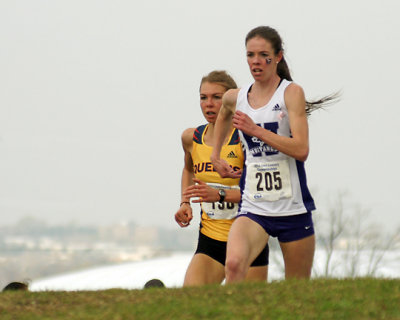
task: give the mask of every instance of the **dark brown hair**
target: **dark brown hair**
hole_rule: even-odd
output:
[[[290,71],[284,56],[283,42],[279,34],[275,29],[268,26],[260,26],[251,30],[247,35],[245,41],[245,45],[251,39],[256,37],[260,37],[269,42],[274,50],[275,56],[281,52],[282,52],[282,58],[277,66],[277,73],[280,78],[288,80],[293,81],[291,76]],[[306,111],[307,115],[310,115],[312,111],[323,108],[337,101],[340,95],[340,92],[337,92],[313,101],[306,101]]]

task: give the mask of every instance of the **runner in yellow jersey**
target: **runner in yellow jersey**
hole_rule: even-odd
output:
[[[195,128],[186,129],[182,135],[182,142],[185,155],[185,163],[182,174],[181,187],[182,192],[181,205],[174,218],[181,227],[188,227],[192,218],[192,209],[190,205],[190,198],[195,203],[200,201],[201,211],[201,217],[198,246],[185,275],[184,286],[188,286],[215,283],[221,283],[225,277],[225,271],[226,245],[230,228],[237,214],[238,204],[241,198],[239,186],[239,179],[233,178],[221,178],[218,173],[214,170],[210,160],[213,144],[213,134],[214,126],[222,101],[222,96],[226,91],[237,87],[233,79],[224,71],[213,71],[202,79],[200,89],[200,103],[203,114],[208,123]],[[232,168],[237,171],[241,170],[244,160],[238,132],[233,126],[225,140],[221,154]],[[266,281],[268,264],[268,244],[261,253],[253,262],[247,276],[248,280]]]

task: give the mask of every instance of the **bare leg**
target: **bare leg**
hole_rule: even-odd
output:
[[[285,278],[305,278],[309,279],[311,275],[314,254],[315,248],[315,235],[310,236],[300,240],[289,242],[279,242],[282,250],[285,266]]]
[[[260,225],[247,217],[241,216],[236,219],[232,225],[229,233],[227,247],[227,255],[225,268],[226,276],[226,283],[239,282],[244,280],[248,271],[251,262],[255,259],[265,246],[268,241],[268,235]]]
[[[246,282],[257,281],[262,281],[266,282],[267,281],[268,271],[268,266],[257,266],[255,267],[250,267],[248,270],[245,280]]]
[[[217,283],[221,283],[225,277],[225,273],[224,266],[219,262],[204,254],[199,253],[194,255],[190,263],[186,272],[183,286],[195,286],[207,284]]]

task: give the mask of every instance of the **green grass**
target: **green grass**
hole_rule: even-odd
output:
[[[362,278],[353,280],[321,279],[308,281],[296,280],[273,282],[268,284],[252,283],[223,286],[216,285],[199,287],[169,289],[163,288],[153,288],[141,290],[125,290],[115,289],[102,291],[70,292],[24,292],[20,291],[0,293],[0,320],[35,319],[94,319],[98,320],[135,319],[280,319],[324,319],[400,319],[400,280]]]

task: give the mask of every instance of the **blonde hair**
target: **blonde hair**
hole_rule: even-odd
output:
[[[226,90],[232,89],[236,89],[237,85],[233,78],[225,71],[223,70],[214,70],[216,71],[212,71],[208,74],[203,77],[200,84],[200,90],[202,85],[202,84],[206,82],[219,84],[219,85],[223,86]]]

